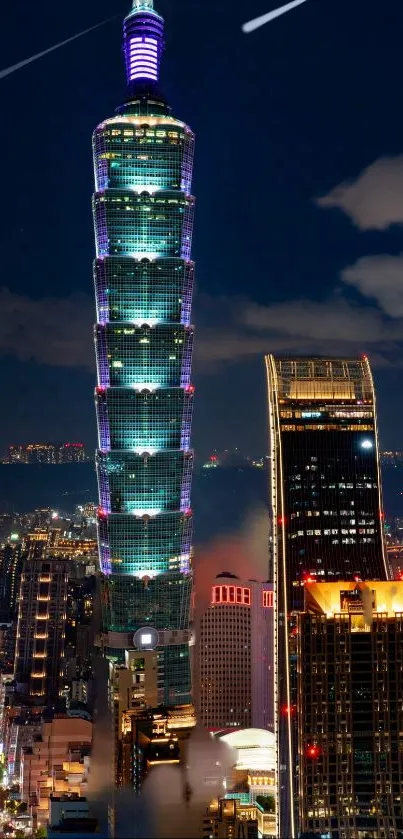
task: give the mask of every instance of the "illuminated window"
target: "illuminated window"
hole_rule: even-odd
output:
[[[243,605],[250,605],[251,601],[251,593],[249,588],[245,588],[237,586],[220,585],[222,586],[214,586],[212,590],[212,604],[223,603]]]
[[[141,635],[141,643],[143,646],[148,645],[150,645],[152,641],[152,637],[151,634],[148,633],[148,634],[145,633]]]
[[[273,591],[268,590],[270,591],[263,591],[263,607],[266,608],[273,608]]]

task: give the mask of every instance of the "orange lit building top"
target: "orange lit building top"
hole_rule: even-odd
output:
[[[305,585],[305,610],[309,612],[321,613],[328,618],[345,613],[349,614],[367,609],[374,614],[380,614],[392,619],[397,614],[403,614],[403,581],[383,581],[357,582],[353,581],[323,582],[310,582]],[[354,609],[354,601],[356,601],[356,609]]]

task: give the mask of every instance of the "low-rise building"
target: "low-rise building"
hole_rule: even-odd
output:
[[[256,808],[242,805],[235,800],[223,799],[215,799],[211,803],[203,820],[203,839],[258,839],[258,824],[256,816]]]
[[[83,837],[96,833],[98,826],[97,820],[90,815],[88,801],[86,797],[73,794],[58,795],[52,794],[49,801],[49,825],[47,831],[47,835],[48,839],[83,839]]]
[[[236,762],[229,777],[226,778],[226,798],[235,798],[244,804],[254,804],[260,796],[276,798],[275,771],[276,753],[275,736],[272,732],[259,729],[242,729],[218,735],[221,741],[233,749],[236,755]]]
[[[35,824],[44,825],[48,822],[50,797],[53,793],[82,795],[86,793],[89,767],[89,747],[91,746],[93,726],[91,720],[59,714],[51,720],[43,722],[40,734],[35,737],[30,748],[24,750],[21,757],[20,785],[22,798],[32,810]]]

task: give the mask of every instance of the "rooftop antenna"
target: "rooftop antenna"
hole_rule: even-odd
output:
[[[130,89],[139,84],[151,86],[158,84],[161,59],[164,49],[164,20],[155,9],[153,0],[133,0],[131,10],[124,20],[124,50],[127,82]]]

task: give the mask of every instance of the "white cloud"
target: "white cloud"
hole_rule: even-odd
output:
[[[398,296],[398,265],[390,267],[390,277],[383,287],[377,278],[385,273],[367,262],[389,258],[373,257],[362,260],[345,271],[344,282],[357,287],[363,294],[374,297],[384,308],[385,314],[375,306],[355,305],[340,295],[324,301],[297,300],[264,306],[246,299],[201,295],[197,297],[195,308],[196,333],[195,348],[195,368],[198,373],[209,375],[219,373],[224,366],[249,360],[271,352],[305,354],[360,354],[368,351],[375,366],[398,364],[403,356],[403,295]],[[64,298],[47,298],[36,300],[0,288],[0,355],[11,355],[22,361],[33,359],[41,364],[65,367],[80,367],[93,373],[95,362],[92,336],[94,316],[92,299],[87,295],[79,294]]]
[[[36,300],[12,292],[4,287],[0,291],[0,354],[11,355],[23,361],[34,359],[39,363],[53,366],[94,368],[94,351],[92,337],[92,325],[94,318],[93,305],[89,296],[85,294],[74,294],[67,298],[44,298]]]
[[[203,297],[199,300],[195,349],[196,369],[202,373],[218,373],[223,364],[234,364],[268,352],[304,354],[359,355],[368,351],[375,366],[400,364],[399,359],[403,354],[400,344],[403,340],[403,318],[390,319],[375,307],[353,305],[342,297],[331,298],[322,302],[299,300],[264,306],[247,300]],[[209,320],[213,305],[216,313],[220,312],[221,324],[216,321],[212,327]]]
[[[385,326],[378,310],[353,306],[343,299],[331,300],[321,302],[301,300],[282,303],[270,306],[261,306],[251,303],[245,310],[243,317],[245,323],[252,328],[269,330],[280,335],[313,343],[364,341],[370,343],[376,342],[386,337]]]
[[[384,230],[394,224],[403,224],[403,155],[393,157],[386,157],[378,159],[362,172],[355,181],[345,182],[337,186],[327,195],[318,199],[316,203],[323,208],[335,207],[340,209],[348,215],[359,229],[364,230],[375,229]]]
[[[360,259],[353,265],[345,269],[341,275],[344,282],[357,288],[362,295],[374,299],[387,315],[393,318],[403,318],[403,254],[398,256],[382,255],[368,256]]]

